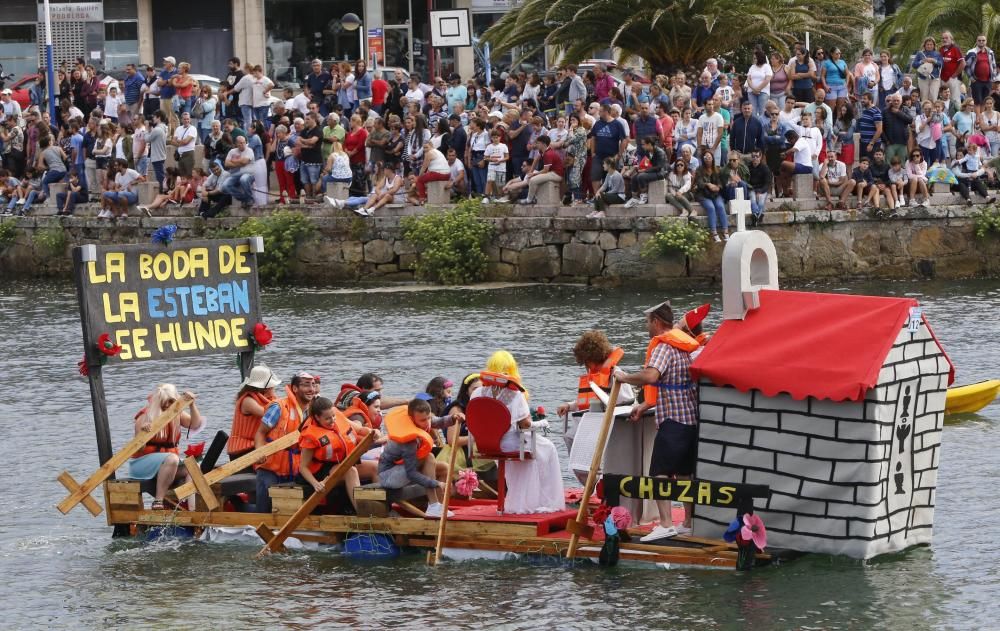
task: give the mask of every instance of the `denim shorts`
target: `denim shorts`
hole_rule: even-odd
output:
[[[116,191],[110,191],[103,193],[103,197],[114,202],[121,201],[125,201],[129,204],[136,204],[138,200],[138,196],[136,192],[126,191],[114,192]]]
[[[300,176],[303,184],[314,184],[319,182],[322,165],[317,163],[302,163],[300,167]]]
[[[844,99],[848,99],[848,92],[846,84],[842,84],[838,86],[827,85],[826,96],[827,100],[832,100],[840,98]]]

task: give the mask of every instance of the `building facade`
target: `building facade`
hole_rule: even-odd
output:
[[[400,67],[425,79],[432,71],[445,74],[455,70],[465,77],[474,75],[474,55],[470,48],[430,48],[429,10],[469,8],[475,34],[479,35],[510,7],[510,0],[104,0],[89,2],[51,1],[55,62],[72,62],[81,57],[98,68],[113,69],[132,63],[161,65],[164,55],[191,62],[193,73],[224,76],[227,60],[234,55],[246,62],[264,64],[270,77],[296,83],[307,73],[310,59],[355,61],[362,56],[388,67]],[[5,0],[0,15],[0,61],[5,72],[18,77],[35,71],[44,64],[44,36],[43,5],[37,0]],[[362,25],[352,30],[341,19],[350,12],[359,17]]]

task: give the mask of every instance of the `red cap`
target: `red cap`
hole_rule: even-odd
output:
[[[687,328],[691,330],[700,325],[707,316],[710,311],[711,307],[710,303],[706,303],[685,313],[684,318],[684,322]]]

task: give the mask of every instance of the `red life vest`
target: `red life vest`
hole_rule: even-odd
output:
[[[153,453],[170,453],[179,454],[178,446],[181,436],[181,431],[179,419],[175,419],[154,436],[146,445],[134,453],[130,458],[138,458]],[[136,420],[147,413],[147,408],[143,408],[133,417]]]
[[[608,389],[612,372],[624,356],[624,350],[616,347],[596,370],[588,373],[580,377],[578,385],[577,409],[583,411],[588,409],[592,400],[597,399],[597,396],[590,387],[590,381],[603,388]]]
[[[286,397],[270,403],[280,407],[281,413],[277,424],[266,435],[266,441],[271,442],[302,428],[305,420],[290,385],[286,389]],[[300,451],[296,445],[290,448],[279,451],[267,457],[264,463],[256,467],[271,471],[280,477],[287,478],[294,476],[299,471]]]
[[[250,391],[241,396],[236,402],[230,435],[227,445],[227,454],[240,454],[251,451],[255,448],[254,437],[259,426],[261,418],[250,414],[242,413],[242,405],[245,399],[249,397],[265,409],[274,400],[261,392]]]
[[[398,443],[405,443],[418,440],[419,444],[417,452],[417,458],[422,459],[428,456],[434,446],[434,442],[429,433],[416,425],[409,414],[406,406],[397,406],[391,410],[382,418],[390,439]]]
[[[644,365],[648,366],[653,352],[660,344],[667,344],[685,352],[690,353],[699,348],[699,343],[689,335],[678,329],[672,329],[664,333],[651,339],[647,347]],[[655,403],[659,387],[657,384],[643,386],[643,402],[652,404]]]
[[[345,415],[335,408],[335,419],[333,428],[327,428],[321,425],[313,419],[305,429],[301,430],[299,442],[300,449],[313,449],[313,457],[308,469],[314,474],[322,467],[323,463],[338,463],[345,459],[353,450],[357,444],[356,433]]]

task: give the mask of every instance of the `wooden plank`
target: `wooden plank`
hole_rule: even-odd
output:
[[[139,482],[131,481],[116,481],[110,480],[105,483],[109,491],[114,492],[133,492],[137,494],[141,494],[141,485]]]
[[[265,524],[262,523],[257,526],[256,531],[257,533],[266,544],[270,545],[275,538],[275,533]],[[283,551],[285,550],[284,546],[279,542],[275,546],[275,550]]]
[[[220,502],[212,490],[210,485],[201,470],[198,462],[194,457],[188,456],[184,462],[184,466],[187,471],[190,478],[209,511],[217,510],[220,506]],[[179,495],[177,497],[185,497]]]
[[[587,521],[587,513],[590,498],[596,484],[597,472],[601,465],[608,437],[614,418],[614,411],[620,389],[620,382],[612,376],[611,392],[603,420],[601,429],[597,439],[592,460],[575,523],[571,528],[572,521],[567,524],[567,528],[572,534],[567,552],[567,559],[574,559],[581,535],[589,539],[594,535],[591,529],[589,535],[585,532],[591,528]]]
[[[304,490],[301,486],[295,485],[294,487],[274,486],[270,487],[268,490],[269,497],[273,499],[282,498],[303,500],[304,496]]]
[[[195,400],[183,395],[153,421],[149,430],[136,435],[120,450],[115,454],[81,485],[66,498],[57,505],[59,511],[66,514],[106,480],[114,474],[133,454],[144,446],[164,427],[180,415],[182,411]],[[96,516],[100,513],[99,505],[96,513],[89,507],[90,512]],[[59,480],[66,486],[66,482]]]
[[[387,494],[386,489],[380,488],[365,488],[358,486],[354,491],[354,496],[355,500],[362,500],[379,501],[383,502],[387,500]]]
[[[439,526],[437,534],[437,542],[433,556],[429,552],[427,560],[428,565],[434,566],[440,562],[442,549],[446,528],[448,521],[448,513],[452,489],[452,485],[455,469],[456,456],[460,449],[456,445],[452,447],[447,471],[441,513],[439,520]]]
[[[305,533],[295,532],[292,536],[303,542],[307,542],[320,543],[334,545],[340,543],[344,538],[337,534],[322,535],[311,533]]]
[[[303,505],[303,499],[299,499],[285,498],[281,497],[279,498],[272,498],[272,510],[277,513],[292,515]]]
[[[313,493],[303,504],[299,510],[295,512],[275,535],[273,539],[267,542],[258,554],[258,558],[271,552],[280,552],[283,548],[283,542],[298,526],[304,518],[308,517],[312,512],[326,496],[343,478],[347,473],[360,459],[374,441],[375,433],[370,431],[355,447],[330,473],[322,482],[321,489]]]
[[[68,472],[64,471],[56,479],[70,492],[72,497],[82,493],[82,488]],[[85,508],[95,517],[99,515],[103,509],[88,493],[83,493],[80,501],[84,503]],[[68,512],[68,509],[62,513]]]
[[[298,442],[300,432],[294,431],[276,440],[237,459],[210,471],[204,475],[209,484],[214,484],[241,471],[249,466],[254,464],[261,458],[273,454]],[[184,497],[196,491],[193,482],[188,482],[176,488],[175,491],[178,497]]]
[[[401,501],[396,502],[399,506],[421,518],[427,518],[426,513],[408,501],[404,500],[399,500]]]
[[[112,504],[128,506],[138,505],[141,500],[141,495],[137,493],[127,493],[113,492],[113,491],[106,494],[106,504]]]

